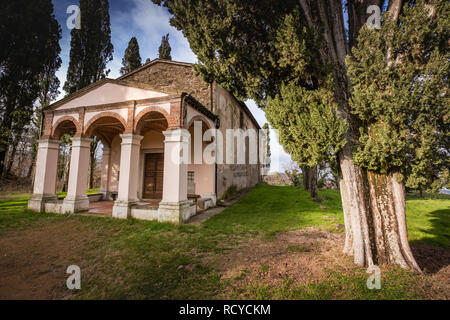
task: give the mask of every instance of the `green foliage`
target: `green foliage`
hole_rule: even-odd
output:
[[[345,124],[337,120],[336,106],[333,102],[333,79],[330,65],[322,63],[319,53],[322,37],[318,26],[309,29],[298,5],[298,1],[275,1],[271,0],[247,1],[209,1],[183,2],[171,0],[162,1],[153,0],[157,4],[166,6],[174,16],[171,20],[172,25],[183,31],[200,62],[196,69],[209,81],[213,79],[242,99],[253,98],[260,106],[264,106],[269,121],[274,128],[280,130],[281,142],[285,150],[292,155],[295,161],[313,166],[325,160],[334,161],[336,154],[345,143],[343,136],[346,130]]]
[[[124,59],[123,57],[122,64],[123,66],[120,71],[121,75],[127,74],[128,73],[138,68],[142,65],[142,62],[139,50],[139,45],[137,39],[134,37],[132,37],[125,52]]]
[[[298,0],[208,0],[188,1],[166,0],[152,0],[156,4],[166,6],[173,15],[171,24],[183,33],[188,40],[191,48],[198,58],[199,64],[195,67],[207,82],[214,80],[236,96],[244,100],[250,96],[261,105],[265,104],[267,97],[277,92],[277,85],[285,78],[285,73],[289,71],[277,66],[275,42],[277,29],[283,16],[298,5]]]
[[[359,146],[354,155],[355,162],[367,169],[380,172],[399,171],[404,175],[406,184],[409,188],[438,191],[448,178],[449,158],[449,145],[450,103],[448,95],[449,55],[447,41],[450,37],[449,2],[430,1],[437,11],[430,15],[430,9],[423,1],[419,0],[412,6],[405,6],[399,24],[393,23],[387,15],[380,31],[363,27],[358,40],[358,47],[353,49],[353,56],[347,59],[352,87],[351,107],[361,120]]]
[[[162,37],[161,45],[160,46],[158,52],[159,50],[159,58],[161,59],[172,60],[171,53],[171,47],[169,41],[169,34],[166,34],[168,35]]]
[[[333,102],[333,94],[325,89],[309,90],[297,86],[293,83],[282,86],[280,94],[270,100],[265,109],[267,118],[271,123],[273,127],[279,130],[279,138],[285,149],[300,166],[305,165],[311,167],[315,166],[323,162],[332,162],[336,160],[336,156],[339,151],[346,143],[345,136],[347,129],[345,122],[338,118],[336,113],[337,109],[337,105]]]
[[[20,139],[25,127],[31,123],[35,101],[43,94],[46,101],[54,96],[57,86],[54,75],[55,70],[59,68],[61,61],[59,57],[60,50],[59,43],[61,36],[61,29],[53,13],[52,0],[40,0],[34,1],[31,7],[29,1],[19,0],[2,4],[2,9],[0,13],[0,39],[1,43],[0,50],[0,174],[3,170],[5,157],[8,147],[19,142],[14,139]]]
[[[109,4],[108,0],[80,0],[81,29],[74,28],[71,32],[71,42],[70,61],[67,76],[67,80],[63,88],[69,95],[83,88],[104,78],[108,75],[109,70],[105,71],[107,63],[113,59],[113,46],[111,42],[111,34],[109,8]]]

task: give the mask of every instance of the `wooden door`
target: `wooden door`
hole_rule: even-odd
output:
[[[163,183],[164,161],[164,154],[160,153],[161,154],[147,154],[145,159],[144,182],[144,186],[143,199],[153,199],[158,200],[162,199],[163,189]]]

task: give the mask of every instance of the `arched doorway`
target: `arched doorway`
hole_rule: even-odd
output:
[[[163,134],[168,128],[167,114],[160,110],[149,109],[144,111],[137,117],[136,129],[136,133],[144,138],[141,143],[140,170],[140,176],[138,193],[141,200],[150,203],[158,204],[162,199],[163,195],[164,173],[164,142],[165,138]]]

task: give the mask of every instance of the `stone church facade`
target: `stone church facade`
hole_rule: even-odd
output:
[[[261,166],[259,156],[256,164],[246,160],[245,164],[200,163],[172,161],[173,154],[183,154],[183,150],[188,150],[194,158],[194,146],[191,140],[195,130],[202,129],[201,133],[217,129],[225,138],[228,129],[259,130],[259,125],[245,104],[239,101],[231,94],[216,83],[207,83],[195,74],[191,64],[166,60],[157,59],[117,79],[105,79],[83,89],[55,103],[45,110],[44,132],[39,144],[33,195],[29,202],[29,209],[40,212],[73,213],[88,211],[93,201],[112,201],[112,215],[117,218],[132,218],[183,223],[196,213],[198,208],[205,209],[216,205],[217,199],[221,198],[230,188],[240,189],[253,187],[261,181]],[[62,200],[56,196],[57,167],[61,135],[72,133],[72,147],[67,196]],[[86,195],[90,157],[90,144],[94,136],[98,137],[103,145],[100,194],[91,198]],[[201,148],[206,149],[206,142]]]

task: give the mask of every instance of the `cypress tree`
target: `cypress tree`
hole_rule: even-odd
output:
[[[81,28],[79,29],[74,28],[71,32],[71,43],[70,60],[66,82],[64,88],[67,94],[71,94],[83,88],[104,78],[109,74],[110,70],[106,70],[107,63],[113,59],[113,46],[111,42],[111,34],[109,8],[109,4],[108,0],[80,0]],[[91,151],[90,156],[89,187],[93,188],[93,178],[96,165],[96,153]],[[99,141],[98,137],[94,137],[94,141],[91,144],[91,150],[96,150]]]
[[[121,75],[123,75],[132,71],[142,66],[142,62],[139,50],[139,45],[137,39],[134,37],[132,37],[125,52],[124,59],[123,57],[122,64],[123,66],[120,71]]]
[[[171,47],[169,41],[169,34],[166,34],[168,35],[162,37],[161,45],[160,46],[158,52],[159,50],[159,58],[161,59],[172,60],[171,53]]]
[[[81,28],[79,29],[74,28],[71,32],[71,42],[70,61],[67,76],[67,80],[64,86],[64,90],[69,94],[73,93],[81,89],[106,77],[111,70],[106,70],[106,66],[113,58],[113,46],[111,42],[111,32],[110,25],[109,4],[108,0],[80,0]]]

